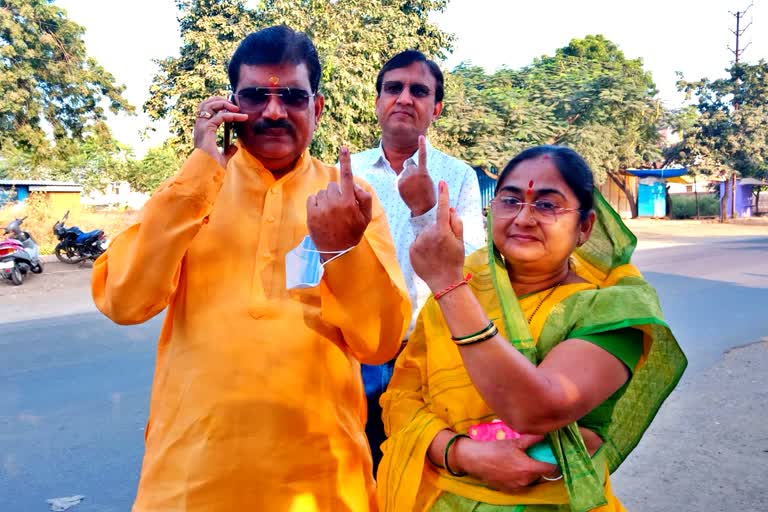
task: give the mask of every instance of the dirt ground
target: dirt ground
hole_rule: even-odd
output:
[[[27,273],[22,286],[15,286],[9,281],[4,279],[0,281],[0,322],[11,322],[29,320],[37,318],[59,316],[96,311],[91,298],[90,283],[91,263],[70,265],[55,261],[46,263],[42,274]]]
[[[673,238],[680,237],[684,238],[750,236],[768,236],[768,217],[738,219],[727,223],[720,223],[715,220],[675,220],[640,218],[623,220],[626,224],[637,236],[640,241],[664,238]]]

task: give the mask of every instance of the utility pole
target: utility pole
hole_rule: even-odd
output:
[[[741,37],[751,25],[751,20],[747,25],[742,28],[741,23],[747,12],[754,4],[750,4],[747,8],[742,11],[733,12],[729,11],[736,19],[736,30],[731,30],[735,37],[735,49],[728,47],[735,57],[734,63],[737,67],[743,53],[751,43],[751,42],[742,48],[740,44]],[[737,216],[736,211],[736,173],[733,171],[730,178],[730,192],[729,189],[729,180],[725,177],[724,186],[724,191],[721,203],[721,222],[725,219],[726,194],[730,194],[730,218],[734,218]],[[734,95],[733,105],[735,112],[739,107],[737,95]]]
[[[735,37],[735,50],[729,47],[727,48],[735,55],[735,64],[739,65],[740,58],[742,54],[751,43],[751,42],[742,48],[740,46],[740,38],[752,24],[751,20],[744,28],[741,28],[741,22],[747,12],[754,4],[750,4],[747,8],[742,11],[733,12],[729,11],[736,19],[736,31],[731,30]]]

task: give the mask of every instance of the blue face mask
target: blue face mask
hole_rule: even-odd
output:
[[[287,289],[299,289],[312,288],[318,286],[324,274],[324,265],[353,249],[354,247],[349,248],[343,251],[333,252],[327,253],[336,255],[322,264],[320,260],[321,252],[317,250],[315,245],[310,236],[307,234],[298,246],[287,253],[285,258],[286,286]]]

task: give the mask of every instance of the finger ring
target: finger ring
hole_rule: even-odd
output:
[[[213,114],[210,112],[202,110],[201,110],[196,113],[196,117],[201,118],[208,119],[212,118]]]

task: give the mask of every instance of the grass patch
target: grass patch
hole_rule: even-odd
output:
[[[53,233],[53,226],[64,212],[55,212],[50,208],[48,199],[45,194],[33,193],[22,203],[13,204],[0,209],[0,236],[4,231],[4,227],[15,218],[27,217],[22,224],[22,228],[30,233],[39,246],[41,254],[52,254],[58,240]],[[122,231],[137,221],[139,211],[99,211],[88,208],[82,207],[78,210],[73,210],[65,224],[67,227],[78,226],[83,232],[102,228],[108,238],[113,238]]]

